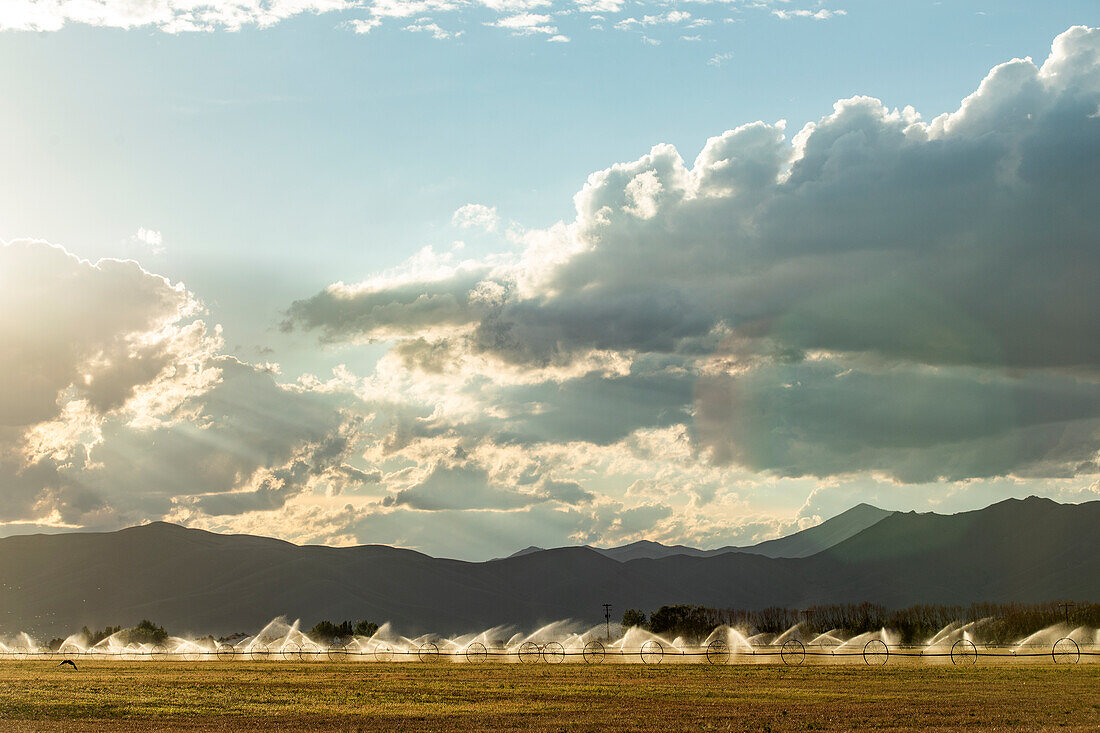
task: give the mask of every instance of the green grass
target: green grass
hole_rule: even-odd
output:
[[[1100,665],[997,665],[964,669],[907,665],[785,668],[777,665],[713,667],[702,665],[562,665],[468,664],[95,662],[78,658],[79,671],[57,667],[55,662],[0,662],[0,728],[22,730],[162,730],[168,728],[203,730],[424,730],[531,729],[552,731],[665,730],[750,730],[937,729],[1100,730]]]

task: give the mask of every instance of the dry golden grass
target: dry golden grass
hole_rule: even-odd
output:
[[[820,667],[669,665],[562,665],[468,664],[96,662],[78,658],[79,670],[58,667],[55,662],[22,661],[0,663],[0,728],[18,730],[303,730],[308,729],[434,731],[483,730],[599,731],[620,730],[842,730],[847,729],[1100,730],[1100,665],[993,665],[963,669],[909,665]]]

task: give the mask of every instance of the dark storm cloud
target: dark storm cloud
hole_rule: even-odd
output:
[[[839,101],[833,114],[800,132],[792,149],[776,128],[756,123],[711,140],[690,171],[672,146],[659,146],[643,158],[593,175],[579,195],[573,235],[585,245],[577,253],[537,274],[538,290],[522,293],[506,281],[500,286],[508,295],[495,307],[467,308],[478,275],[467,270],[449,280],[373,287],[360,294],[344,289],[340,309],[313,312],[307,300],[292,306],[290,323],[332,334],[371,335],[382,330],[410,333],[423,325],[476,322],[475,347],[536,366],[588,348],[669,352],[720,323],[759,330],[778,320],[785,328],[774,335],[796,347],[871,351],[927,363],[1094,367],[1100,364],[1100,296],[1091,285],[1100,273],[1100,250],[1091,210],[1100,196],[1100,126],[1096,32],[1075,29],[1062,36],[1042,71],[1028,60],[998,66],[957,112],[924,125],[912,112],[891,112],[871,98]],[[952,315],[962,321],[961,341],[979,333],[986,343],[952,343]]]
[[[411,280],[401,284],[391,284],[385,287],[375,286],[349,287],[337,284],[308,299],[295,302],[289,309],[283,327],[286,331],[295,328],[319,329],[327,340],[340,340],[359,337],[373,337],[393,332],[400,333],[414,332],[421,329],[467,324],[484,316],[487,306],[476,298],[476,287],[489,273],[488,267],[457,271],[448,278],[433,281]]]
[[[753,123],[711,139],[689,169],[672,146],[658,145],[645,157],[593,174],[576,198],[576,220],[541,233],[513,265],[463,271],[445,280],[334,288],[292,307],[287,326],[318,330],[327,338],[392,338],[408,367],[444,375],[448,362],[472,353],[532,372],[573,363],[596,350],[637,358],[664,354],[698,358],[697,445],[717,460],[791,476],[877,471],[906,481],[1013,474],[1061,476],[1096,465],[1100,330],[1100,240],[1093,215],[1100,189],[1100,31],[1076,27],[1059,36],[1042,68],[1025,59],[997,66],[957,111],[924,123],[913,110],[891,111],[874,99],[859,97],[836,103],[834,112],[786,141],[783,126]],[[615,441],[637,426],[682,421],[691,404],[681,388],[594,371],[588,375],[490,392],[495,405],[505,405],[517,432],[554,440]]]
[[[737,378],[725,375],[703,377],[697,382],[697,442],[717,460],[788,476],[825,475],[866,471],[889,473],[905,483],[1006,475],[1070,476],[1095,456],[1100,440],[1100,389],[1068,378],[1038,375],[1022,378],[992,377],[976,370],[943,370],[906,366],[861,371],[834,360],[771,366]]]
[[[609,445],[625,438],[636,429],[681,424],[690,419],[689,407],[692,397],[693,378],[689,374],[641,371],[628,375],[608,378],[593,374],[561,382],[546,382],[533,385],[506,388],[493,393],[493,401],[509,416],[497,421],[488,422],[500,440],[523,443],[584,441],[599,445]]]

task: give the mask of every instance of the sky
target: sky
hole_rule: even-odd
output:
[[[1074,502],[1100,499],[1100,248],[1094,219],[1100,178],[1100,8],[1093,2],[442,0],[2,0],[0,21],[0,498],[0,533],[113,529],[154,520],[331,545],[383,543],[471,561],[506,555],[527,545],[616,544],[642,539],[709,547],[750,544],[811,526],[862,501],[895,510],[954,512],[1033,494]]]

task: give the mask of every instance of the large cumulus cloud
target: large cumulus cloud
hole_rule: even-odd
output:
[[[1042,65],[1020,58],[996,67],[957,110],[925,122],[914,109],[892,110],[866,96],[839,101],[831,113],[788,138],[784,123],[744,125],[709,140],[690,167],[669,144],[590,176],[575,198],[575,220],[523,235],[523,253],[466,265],[430,279],[378,278],[362,286],[334,286],[289,308],[287,328],[315,329],[330,339],[392,340],[405,366],[460,382],[494,404],[498,396],[538,395],[550,382],[561,395],[587,380],[622,394],[622,384],[659,375],[695,395],[680,406],[693,412],[693,442],[699,458],[787,476],[828,476],[868,472],[908,482],[1014,475],[1056,477],[1095,472],[1100,439],[1100,289],[1100,245],[1093,212],[1100,188],[1100,31],[1077,26],[1058,37]],[[665,424],[674,411],[645,411],[654,394],[641,386],[622,415],[626,430]],[[598,399],[570,411],[577,434],[609,413]]]
[[[0,244],[0,380],[5,387],[0,394],[0,521],[55,526],[110,527],[161,517],[173,511],[210,514],[235,514],[259,508],[274,508],[323,480],[362,481],[369,477],[344,463],[358,437],[358,419],[324,397],[278,385],[270,372],[223,354],[220,330],[199,319],[203,307],[186,288],[143,270],[135,261],[85,261],[56,246],[34,240]]]

